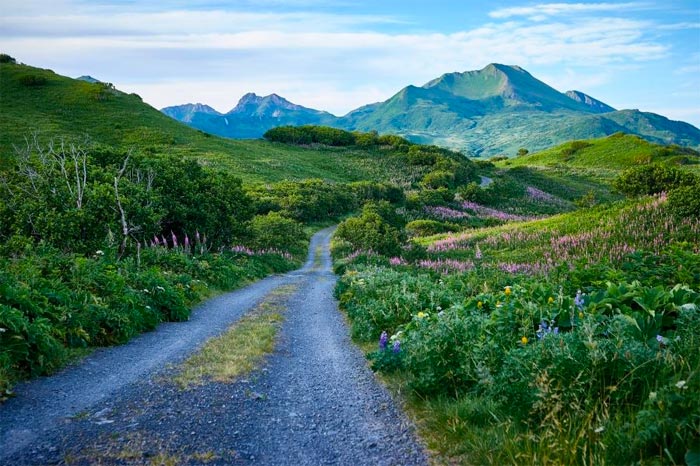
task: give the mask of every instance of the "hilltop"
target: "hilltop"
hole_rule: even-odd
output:
[[[637,136],[617,133],[603,138],[571,141],[543,151],[513,158],[506,161],[499,162],[499,166],[516,167],[528,167],[542,169],[566,169],[583,170],[607,177],[616,176],[621,171],[631,167],[651,163],[675,166],[681,165],[691,169],[697,169],[700,165],[700,153],[692,149],[678,146],[665,146],[649,142]]]
[[[0,64],[0,164],[14,153],[13,145],[22,146],[25,140],[35,134],[45,141],[53,137],[81,140],[87,137],[94,143],[107,145],[124,150],[135,150],[150,156],[167,155],[197,159],[204,165],[229,169],[246,181],[272,181],[318,178],[333,181],[385,180],[388,172],[400,177],[410,177],[410,169],[381,155],[354,148],[305,147],[276,144],[261,140],[236,140],[217,137],[192,128],[169,117],[142,101],[138,95],[121,92],[110,84],[95,80],[73,79],[59,75],[50,70],[9,62]],[[195,121],[204,114],[217,115],[215,110],[200,104],[190,106],[188,112],[180,113],[181,117]],[[247,101],[257,107],[266,99],[257,99],[251,95]],[[279,104],[283,99],[267,99],[270,103]],[[241,105],[236,112],[248,109],[250,105]]]

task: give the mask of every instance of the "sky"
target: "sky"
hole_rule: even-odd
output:
[[[342,115],[362,105],[385,100],[409,84],[421,85],[445,73],[478,70],[491,63],[518,65],[559,91],[580,90],[618,109],[635,108],[656,113],[700,127],[700,0],[560,2],[441,0],[240,0],[236,1],[188,0],[135,1],[131,0],[0,0],[0,50],[27,64],[72,77],[90,75],[127,92],[135,92],[155,108],[200,101],[226,113],[245,93],[278,94],[297,104]]]

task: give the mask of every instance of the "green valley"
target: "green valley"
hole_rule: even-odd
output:
[[[307,256],[309,233],[337,223],[332,244],[337,301],[347,316],[351,337],[365,352],[371,366],[407,409],[437,464],[693,464],[700,454],[700,163],[698,129],[638,111],[616,111],[582,92],[559,93],[520,68],[493,65],[476,72],[447,74],[420,87],[409,86],[386,102],[361,108],[347,116],[348,127],[334,128],[320,115],[282,100],[249,95],[238,113],[255,113],[270,124],[257,140],[226,139],[191,128],[105,83],[70,79],[50,71],[14,63],[3,55],[0,71],[0,400],[11,396],[16,382],[51,373],[96,347],[119,344],[166,321],[187,321],[192,306],[204,299],[269,275],[295,269]],[[224,118],[208,107],[171,108],[169,115],[193,123],[199,118]],[[275,105],[285,106],[291,124],[294,111],[311,115],[303,126],[275,125]],[[619,132],[644,126],[643,135]],[[464,153],[502,156],[468,158]]]

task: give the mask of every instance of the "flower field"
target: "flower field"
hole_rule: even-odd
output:
[[[425,250],[425,256],[412,259],[355,252],[351,260],[338,260],[338,271],[345,271],[335,292],[350,319],[355,340],[378,344],[368,355],[373,366],[401,393],[409,393],[408,404],[430,446],[447,462],[480,464],[689,464],[697,458],[700,427],[700,217],[675,215],[663,194],[527,221],[521,218],[499,226],[415,239]],[[476,215],[491,216],[487,209],[466,205]]]

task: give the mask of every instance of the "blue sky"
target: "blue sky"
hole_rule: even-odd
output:
[[[358,106],[386,99],[408,84],[420,85],[444,73],[480,69],[492,62],[519,65],[560,92],[576,88],[617,108],[639,108],[700,126],[700,4],[699,0],[566,2],[402,0],[367,1],[351,0],[327,1],[319,0],[161,1],[71,0],[0,0],[0,51],[11,54],[20,61],[74,77],[86,74],[115,84],[121,90],[137,93],[156,108],[190,102],[205,102],[220,111],[228,111],[246,91],[264,95],[275,92],[296,103],[341,115]]]

